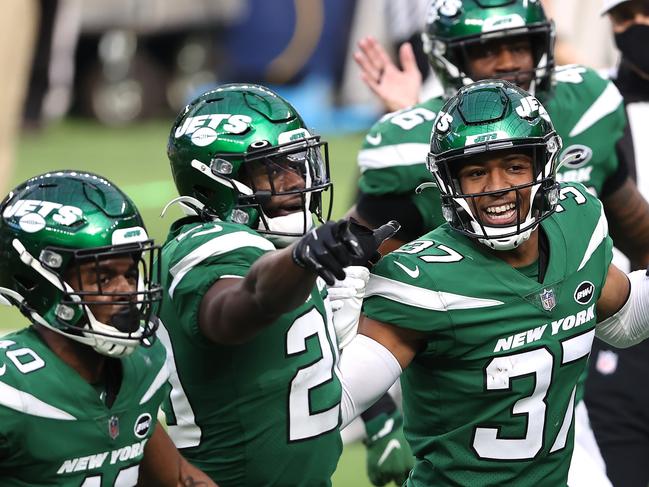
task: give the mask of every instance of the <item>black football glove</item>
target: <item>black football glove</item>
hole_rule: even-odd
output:
[[[346,277],[343,268],[352,265],[366,265],[376,263],[380,257],[378,249],[383,241],[393,236],[400,228],[400,224],[393,220],[374,230],[369,229],[352,219],[326,223],[303,236],[294,246],[292,256],[295,263],[300,267],[314,271],[330,285],[333,285],[336,279],[342,280]]]

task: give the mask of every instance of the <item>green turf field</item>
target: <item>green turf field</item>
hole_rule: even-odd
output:
[[[166,157],[166,142],[170,121],[153,122],[125,128],[107,128],[90,121],[73,120],[49,127],[42,132],[23,136],[18,147],[17,162],[12,180],[7,186],[12,186],[36,174],[57,169],[76,169],[96,172],[113,181],[130,195],[142,212],[150,234],[160,243],[165,238],[167,226],[181,214],[174,206],[164,218],[159,217],[162,206],[176,195]],[[361,142],[361,135],[325,137],[329,142],[331,168],[335,189],[334,217],[339,217],[345,212],[353,198],[356,178],[356,155]],[[346,448],[334,478],[334,487],[361,487],[370,486],[365,473],[365,453],[362,444],[350,444]],[[25,320],[13,309],[0,306],[0,333],[24,326]]]

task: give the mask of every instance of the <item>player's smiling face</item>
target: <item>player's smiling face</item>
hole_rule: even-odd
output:
[[[508,226],[515,225],[517,221],[523,221],[530,210],[531,183],[533,179],[533,169],[532,158],[525,154],[507,151],[496,153],[489,153],[474,157],[459,169],[458,174],[461,189],[463,194],[490,193],[472,198],[468,198],[467,202],[474,213],[485,226]],[[526,184],[530,186],[514,191],[513,187]]]
[[[248,173],[244,178],[244,183],[251,187],[255,192],[262,191],[275,195],[261,202],[264,211],[268,217],[273,218],[287,215],[304,209],[301,191],[305,189],[306,185],[301,162],[296,163],[288,160],[276,160],[267,160],[263,163],[257,162],[247,165]],[[277,193],[289,193],[281,195]]]

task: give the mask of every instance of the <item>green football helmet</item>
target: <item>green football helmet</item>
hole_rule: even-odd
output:
[[[558,185],[555,179],[558,157],[562,144],[545,109],[536,98],[509,82],[502,80],[485,80],[462,88],[444,106],[436,118],[431,136],[430,150],[427,161],[441,195],[443,215],[454,229],[496,250],[511,250],[527,240],[540,222],[555,211],[559,196]],[[483,160],[486,152],[504,152],[525,154],[532,160],[532,178],[529,183],[513,186],[505,191],[501,190],[478,193],[464,193],[457,175],[462,166],[478,159]],[[476,198],[484,196],[495,196],[515,190],[517,215],[514,224],[486,225],[477,210]],[[527,188],[531,188],[527,215],[520,209],[526,206],[521,203]]]
[[[191,212],[244,224],[265,234],[278,245],[285,245],[304,234],[314,225],[313,216],[322,222],[329,219],[331,209],[332,185],[329,176],[327,144],[307,129],[301,117],[289,103],[271,91],[261,86],[248,84],[229,84],[203,94],[191,102],[177,118],[172,127],[168,143],[168,154],[175,183],[181,197],[176,199]],[[273,213],[273,201],[285,201],[284,207]],[[328,191],[328,212],[324,211],[323,194]],[[280,185],[282,178],[292,178],[290,183]]]
[[[31,321],[93,348],[96,352],[113,357],[127,356],[140,344],[151,345],[158,321],[151,317],[152,306],[161,299],[160,268],[154,260],[159,250],[148,237],[141,217],[131,200],[113,184],[100,176],[85,172],[64,170],[44,174],[31,178],[14,188],[0,205],[0,302],[16,306]],[[133,280],[137,280],[137,286],[128,291],[102,290],[102,279],[111,272],[111,259],[131,257],[134,264],[126,263]],[[91,286],[82,284],[81,268],[88,273],[97,272]],[[101,322],[95,316],[99,309],[110,319]]]
[[[422,34],[424,49],[428,56],[433,69],[439,77],[449,96],[461,87],[480,80],[472,74],[468,61],[467,48],[498,39],[526,36],[530,38],[535,67],[532,72],[501,73],[498,77],[494,72],[492,77],[512,79],[518,84],[524,81],[530,81],[529,91],[533,94],[549,90],[551,85],[552,70],[554,66],[554,49],[555,33],[553,23],[546,18],[540,0],[432,0],[428,10],[425,28]]]

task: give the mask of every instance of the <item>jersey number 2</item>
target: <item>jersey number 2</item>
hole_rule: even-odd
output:
[[[286,351],[289,356],[303,353],[307,351],[307,339],[316,335],[322,354],[320,359],[304,367],[298,369],[290,384],[289,401],[289,441],[297,441],[313,437],[332,430],[338,426],[340,406],[339,402],[328,409],[318,412],[313,412],[311,408],[310,395],[310,390],[333,381],[334,355],[327,334],[326,324],[317,309],[313,309],[296,320],[287,332],[286,341]]]

